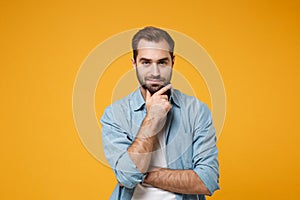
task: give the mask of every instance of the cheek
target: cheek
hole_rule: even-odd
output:
[[[171,67],[167,67],[162,69],[161,70],[161,74],[163,74],[165,76],[170,76],[172,72],[172,68]]]
[[[140,76],[144,76],[148,74],[149,72],[148,73],[149,70],[143,67],[137,67],[136,71],[137,69],[137,74]]]

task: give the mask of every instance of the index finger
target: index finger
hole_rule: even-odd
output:
[[[160,95],[164,93],[170,89],[171,89],[172,85],[170,84],[169,84],[165,86],[155,93],[156,94]]]

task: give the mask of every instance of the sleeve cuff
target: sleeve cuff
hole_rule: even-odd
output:
[[[218,177],[214,174],[210,172],[207,171],[205,172],[202,170],[198,168],[195,168],[194,170],[195,172],[200,178],[210,192],[210,195],[214,195],[213,194],[216,190],[220,189],[218,181]]]
[[[131,159],[127,151],[120,157],[120,158],[116,164],[115,167],[114,171],[115,171],[118,181],[126,187],[129,188],[133,188],[138,184],[143,182],[146,176],[146,174],[141,173],[137,168],[135,164]]]

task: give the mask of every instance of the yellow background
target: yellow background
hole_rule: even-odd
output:
[[[73,121],[72,110],[72,92],[76,75],[83,61],[94,47],[109,37],[122,31],[147,25],[153,25],[173,29],[186,34],[193,38],[205,48],[218,66],[225,85],[227,97],[227,112],[225,125],[218,142],[221,178],[220,179],[221,188],[211,199],[231,200],[236,199],[300,199],[300,160],[299,86],[300,70],[299,62],[300,32],[300,2],[295,0],[277,1],[232,1],[114,1],[14,1],[2,0],[0,4],[1,52],[1,77],[0,81],[1,93],[1,163],[0,167],[1,175],[0,199],[52,200],[79,199],[98,200],[108,198],[112,191],[115,181],[112,171],[101,164],[88,153],[80,141]]]

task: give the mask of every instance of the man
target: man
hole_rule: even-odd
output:
[[[219,175],[219,170],[217,157],[218,153],[215,133],[210,112],[207,106],[195,98],[188,96],[173,88],[170,83],[175,58],[173,54],[174,50],[174,41],[166,31],[153,27],[146,27],[134,35],[132,40],[133,56],[132,63],[136,73],[140,86],[135,92],[107,107],[101,119],[104,151],[108,161],[115,173],[118,183],[110,199],[133,200],[146,200],[205,199],[205,195],[212,195],[215,190],[219,189],[218,181]]]

